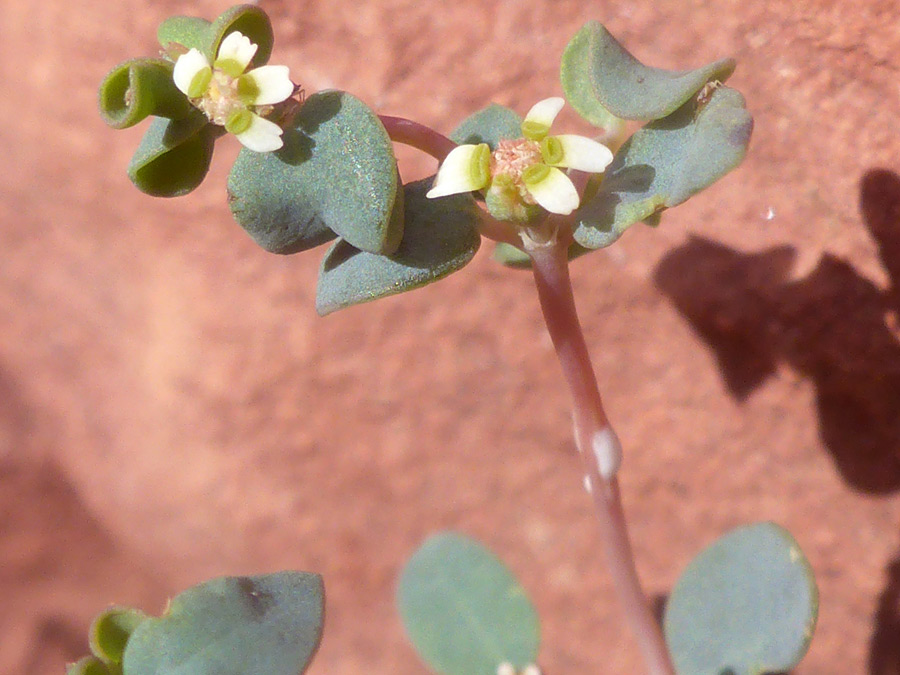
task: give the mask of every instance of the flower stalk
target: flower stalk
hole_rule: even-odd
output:
[[[616,473],[621,457],[618,441],[605,412],[588,350],[577,314],[568,268],[567,251],[570,238],[560,234],[556,242],[546,246],[527,248],[532,259],[534,276],[543,316],[572,396],[575,440],[583,462],[587,486],[595,505],[610,572],[629,624],[636,637],[650,675],[676,675],[659,625],[639,581],[626,525]]]

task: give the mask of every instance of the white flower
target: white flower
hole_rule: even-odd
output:
[[[496,675],[517,675],[517,672],[514,666],[508,662],[503,662],[498,666]],[[533,664],[529,664],[521,673],[521,675],[541,675],[541,672],[537,665]]]
[[[549,136],[550,126],[564,105],[564,98],[554,97],[540,101],[532,107],[522,124],[523,138],[500,140],[492,153],[487,144],[458,146],[447,155],[439,170],[432,188],[426,196],[432,198],[484,189],[513,192],[524,205],[537,204],[547,211],[562,215],[571,214],[579,205],[580,197],[573,183],[561,169],[568,168],[591,173],[602,173],[613,159],[612,152],[605,146],[586,137],[575,135]]]
[[[210,64],[205,56],[197,49],[192,49],[178,58],[173,71],[173,79],[177,88],[185,94],[197,108],[203,111],[212,123],[222,126],[230,133],[234,134],[245,147],[256,152],[268,152],[282,148],[282,129],[276,124],[262,117],[258,112],[268,106],[284,101],[294,94],[295,86],[290,79],[288,66],[266,65],[245,72],[257,50],[257,45],[239,32],[232,32],[222,40],[214,63]]]

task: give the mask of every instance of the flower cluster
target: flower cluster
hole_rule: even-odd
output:
[[[192,49],[178,58],[173,73],[174,83],[212,123],[225,127],[226,131],[235,135],[244,146],[256,152],[268,152],[282,148],[282,130],[278,125],[262,116],[271,110],[270,106],[285,101],[293,95],[296,88],[290,78],[288,66],[267,65],[246,71],[258,47],[240,32],[232,32],[221,41],[215,61],[211,64],[199,50]]]
[[[488,208],[494,215],[498,215],[492,204],[503,203],[502,212],[507,220],[529,221],[533,216],[536,205],[551,213],[565,215],[572,213],[579,206],[580,198],[575,185],[561,169],[566,168],[592,173],[602,173],[613,159],[612,151],[596,141],[579,135],[549,135],[550,127],[564,105],[564,98],[554,97],[540,101],[532,107],[522,124],[523,138],[500,140],[492,153],[488,144],[460,145],[452,150],[441,165],[432,188],[427,194],[430,199],[465,192],[485,190]]]

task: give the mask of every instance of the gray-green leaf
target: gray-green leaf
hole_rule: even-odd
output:
[[[450,135],[450,139],[459,144],[474,144],[487,143],[493,151],[500,139],[513,139],[523,137],[521,128],[522,120],[517,113],[506,107],[496,104],[491,104],[462,121]]]
[[[759,523],[738,528],[720,538],[699,554],[688,566],[678,581],[667,604],[665,616],[665,636],[679,675],[755,675],[788,671],[796,665],[807,651],[815,626],[818,608],[818,594],[810,565],[791,534],[774,523]]]
[[[255,577],[228,577],[216,579],[191,588],[174,598],[164,617],[145,620],[130,637],[125,651],[124,671],[129,675],[297,675],[305,670],[319,644],[322,629],[324,595],[321,577],[311,573],[282,572]]]
[[[496,675],[498,664],[508,662],[518,669],[535,662],[539,645],[539,622],[532,603],[513,575],[494,554],[476,541],[455,533],[447,532],[431,536],[408,562],[401,575],[398,591],[399,610],[408,635],[422,658],[435,670],[446,675]]]
[[[592,48],[596,41],[590,28],[593,24],[587,24],[570,42],[565,49],[561,60],[560,79],[565,98],[580,116],[595,126],[607,130],[610,136],[624,127],[624,121],[614,115],[600,103],[594,91],[591,76],[596,63]]]
[[[601,114],[601,108],[621,118],[633,120],[655,120],[668,116],[698,92],[707,82],[715,80],[723,82],[731,75],[735,67],[734,59],[723,59],[698,69],[689,71],[672,71],[644,66],[617,41],[602,24],[594,21],[586,24],[574,37],[565,50],[562,63],[563,85],[570,103],[590,121]]]
[[[259,153],[243,149],[232,169],[228,183],[229,203],[234,216],[260,246],[275,253],[293,253],[317,246],[339,235],[357,248],[374,253],[390,253],[396,250],[403,233],[403,197],[391,141],[377,116],[359,99],[341,91],[323,91],[309,97],[283,135],[284,147],[273,153]]]
[[[737,166],[743,159],[752,132],[753,122],[740,92],[725,87],[714,88],[707,101],[690,100],[672,115],[649,124],[636,132],[617,153],[596,193],[576,212],[577,224],[574,234],[576,241],[587,248],[599,248],[611,245],[631,224],[648,219],[654,223],[654,214],[663,209],[678,205],[708,186]]]
[[[174,120],[158,117],[153,118],[128,167],[128,174],[133,183],[142,191],[153,196],[172,197],[184,195],[197,187],[207,174],[212,156],[216,132],[202,113],[196,111],[188,117],[180,120]]]
[[[361,251],[344,240],[337,241],[324,256],[319,276],[316,303],[318,313],[324,315],[349,306],[408,291],[432,283],[464,267],[474,256],[480,245],[480,236],[477,231],[475,205],[470,195],[463,194],[435,199],[426,199],[425,194],[430,188],[434,178],[428,178],[405,186],[405,222],[403,238],[398,249],[392,255],[384,256]]]

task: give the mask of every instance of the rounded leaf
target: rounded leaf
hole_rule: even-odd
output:
[[[270,20],[266,12],[257,6],[245,4],[232,7],[224,12],[215,19],[209,29],[207,48],[205,52],[211,62],[215,60],[220,43],[230,34],[234,32],[240,32],[258,47],[248,69],[266,64],[270,58],[274,43],[274,34]]]
[[[632,120],[656,120],[671,114],[712,80],[723,82],[734,72],[735,64],[734,59],[723,59],[692,71],[670,71],[643,65],[618,42],[601,23],[594,21],[586,24],[573,38],[564,52],[561,72],[563,86],[567,97],[578,112],[587,111],[586,120],[602,116],[604,110],[620,118]]]
[[[522,137],[522,119],[516,112],[506,107],[496,104],[492,104],[471,115],[458,125],[456,129],[448,137],[459,145],[467,144],[476,145],[486,142],[492,150],[496,149],[498,141],[502,139],[514,139]]]
[[[398,591],[399,610],[408,635],[422,658],[435,670],[446,675],[496,675],[499,664],[509,662],[518,670],[536,661],[539,644],[539,622],[533,605],[513,575],[493,553],[476,541],[455,533],[447,532],[431,536],[410,559],[401,575]]]
[[[316,308],[321,316],[352,305],[412,290],[439,280],[460,269],[470,262],[479,248],[481,239],[476,227],[475,203],[469,195],[463,194],[434,199],[425,198],[433,179],[427,178],[405,186],[404,209],[405,229],[400,246],[392,255],[384,256],[360,251],[342,239],[336,242],[325,255],[320,270],[317,289]]]
[[[744,157],[753,127],[753,120],[746,108],[743,96],[735,90],[721,86],[713,89],[708,99],[703,101],[693,98],[669,117],[650,123],[635,133],[619,150],[594,195],[586,200],[577,213],[577,224],[574,234],[576,241],[587,248],[600,248],[610,245],[631,225],[640,221],[658,222],[655,214],[663,209],[678,205],[716,181],[737,166]]]
[[[818,593],[810,565],[791,534],[774,523],[759,523],[738,528],[720,538],[699,554],[688,566],[678,581],[667,603],[664,626],[666,639],[679,675],[755,675],[788,671],[796,665],[807,651],[816,622],[818,607]]]
[[[139,610],[123,607],[112,607],[99,614],[93,621],[89,631],[89,641],[91,650],[94,655],[107,663],[114,664],[120,664],[129,638],[136,628],[149,617]]]
[[[321,636],[324,608],[324,595],[321,576],[291,571],[253,577],[228,577],[216,579],[191,588],[174,598],[164,616],[145,620],[133,633],[125,649],[124,670],[129,675],[159,675],[165,673],[181,673],[193,675],[297,675],[305,670],[317,649]]]
[[[163,59],[134,59],[118,65],[105,77],[99,88],[99,105],[103,119],[111,127],[121,129],[133,126],[151,115],[176,119],[187,117],[194,109],[184,94],[178,90],[173,81],[173,64]]]
[[[325,91],[310,96],[282,135],[284,146],[276,152],[262,153],[242,150],[230,173],[228,187],[230,207],[237,222],[265,249],[277,253],[293,253],[319,245],[339,235],[357,248],[375,253],[390,253],[396,250],[403,232],[403,197],[391,141],[376,115],[360,100],[345,92]]]
[[[197,112],[184,120],[170,120],[163,118],[154,118],[134,155],[128,168],[129,177],[140,190],[152,196],[165,197],[181,196],[195,189],[206,176],[211,161],[216,132],[201,113]]]

